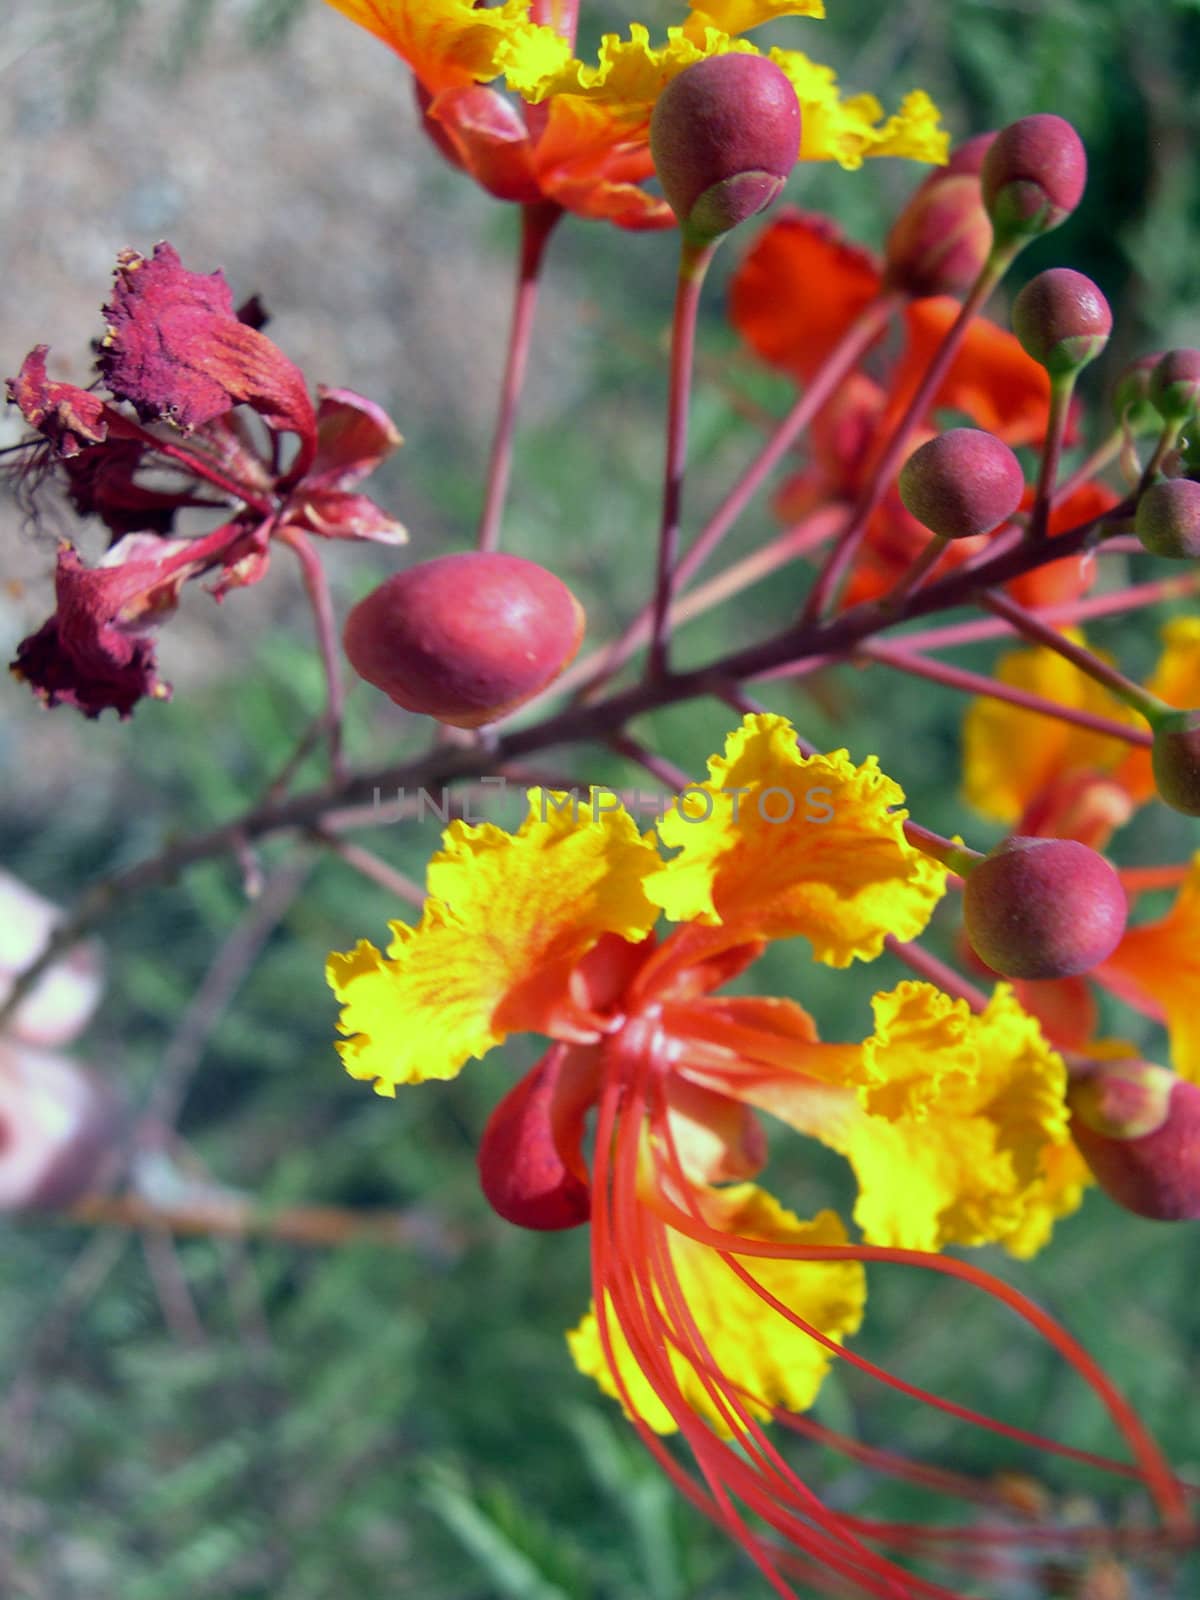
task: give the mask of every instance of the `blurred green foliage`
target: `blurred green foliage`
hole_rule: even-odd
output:
[[[52,1219],[11,1223],[0,1259],[0,1380],[11,1387],[0,1451],[9,1564],[1,1593],[34,1600],[757,1600],[768,1592],[723,1539],[679,1502],[619,1416],[570,1366],[562,1336],[587,1302],[586,1236],[526,1236],[492,1218],[475,1188],[474,1151],[490,1106],[531,1054],[519,1046],[462,1076],[381,1102],[340,1073],[330,1045],[335,1010],[319,979],[325,951],[380,934],[397,907],[386,893],[308,845],[313,874],[212,1033],[185,1105],[180,1131],[215,1177],[270,1204],[390,1206],[410,1218],[410,1244],[314,1250],[279,1244],[182,1240],[174,1258],[188,1294],[170,1293],[159,1244],[132,1236],[110,1247]],[[1121,312],[1116,360],[1194,330],[1200,302],[1196,147],[1200,10],[1191,0],[1059,0],[1052,6],[961,0],[833,0],[821,40],[849,86],[929,87],[960,135],[1042,108],[1076,121],[1094,161],[1088,200],[1077,220],[1030,253],[1022,274],[1063,259],[1094,273]],[[669,245],[572,224],[553,263],[587,310],[571,427],[552,419],[521,430],[510,543],[556,567],[587,602],[596,639],[620,624],[644,594],[657,490],[662,330],[672,291]],[[236,813],[271,780],[320,702],[321,680],[298,604],[293,625],[273,629],[169,708],[147,707],[129,726],[70,727],[82,778],[49,817],[0,802],[6,864],[62,900],[90,876]],[[1096,1196],[1031,1266],[985,1259],[1063,1317],[1118,1380],[1179,1467],[1200,1471],[1192,1395],[1200,1320],[1191,1240],[1127,1217]],[[998,1308],[958,1288],[891,1269],[873,1274],[871,1309],[858,1348],[911,1381],[1091,1450],[1114,1450],[1112,1434],[1080,1383]],[[234,867],[219,861],[128,904],[111,924],[111,995],[87,1045],[136,1105],[148,1094],[183,1009],[246,905]],[[817,742],[877,751],[929,825],[989,837],[957,802],[959,699],[929,686],[844,672],[812,697],[785,689],[772,698]],[[838,1372],[816,1414],[852,1436],[983,1475],[1029,1465],[1020,1451]],[[754,442],[734,400],[779,410],[786,389],[738,358],[714,292],[703,340],[689,504],[709,506]],[[148,8],[137,0],[50,0],[45,37],[73,63],[77,114],[97,115]],[[865,1032],[868,995],[901,969],[829,973],[782,946],[753,971],[756,990],[802,997],[831,1038]],[[174,17],[161,73],[198,71],[211,24],[227,3],[252,45],[283,52],[304,0],[158,0]],[[410,441],[405,480],[456,524],[469,523],[479,481],[462,476],[461,439],[401,413]],[[855,235],[877,243],[912,173],[885,170],[850,184],[826,169],[802,175],[802,203],[831,209]],[[808,1445],[794,1459],[831,1503],[885,1517],[920,1514],[917,1496]],[[775,1140],[771,1185],[800,1214],[849,1196],[838,1162],[793,1140]],[[689,660],[783,620],[796,600],[787,575],[683,636]],[[1082,1469],[1044,1461],[1038,1471],[1068,1516],[1140,1517],[1141,1499]],[[362,690],[350,698],[349,752],[363,764],[419,749],[421,734]],[[653,738],[672,758],[697,771],[723,731],[711,708],[686,707],[654,719]],[[436,838],[432,825],[381,829],[367,842],[418,879]],[[505,272],[513,218],[482,207],[463,251],[487,251]],[[1157,818],[1158,835],[1130,831],[1130,859],[1159,860],[1188,848],[1188,825]],[[339,605],[372,586],[382,566],[372,559],[334,565]],[[563,756],[582,777],[637,782],[613,757]],[[1144,665],[1151,646],[1141,625],[1096,633]],[[20,716],[0,733],[0,754],[19,762],[27,723]],[[772,524],[759,507],[729,543],[736,554]],[[460,182],[426,154],[435,201]],[[1166,1578],[1145,1596],[1194,1594],[1187,1577]],[[679,13],[660,1],[638,13],[661,24]],[[295,846],[274,842],[262,852],[268,869]],[[1004,1598],[1055,1592],[1032,1581]],[[298,776],[319,781],[319,754]]]

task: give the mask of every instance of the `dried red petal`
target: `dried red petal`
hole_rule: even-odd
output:
[[[83,449],[102,443],[108,436],[108,408],[97,394],[74,385],[49,380],[46,370],[47,345],[39,345],[27,355],[17,376],[8,380],[6,386],[9,402],[18,406],[27,423],[51,441],[57,453],[65,459],[73,458]]]
[[[367,540],[393,546],[407,543],[407,530],[367,496],[319,489],[307,493],[306,489],[293,500],[286,519],[288,525],[295,526],[327,538]]]
[[[301,435],[306,466],[315,445],[315,416],[302,373],[269,339],[237,318],[229,288],[220,270],[207,276],[185,270],[174,247],[160,242],[150,260],[129,249],[119,253],[112,299],[105,309],[107,331],[99,357],[99,369],[114,396],[129,401],[144,419],[163,419],[189,431],[224,414],[238,404],[249,404],[272,429],[293,431]]]
[[[170,533],[179,510],[192,503],[192,497],[184,492],[171,492],[144,488],[134,480],[147,455],[147,446],[138,440],[110,438],[101,445],[68,458],[64,464],[68,496],[80,516],[97,516],[117,537],[136,532]]]
[[[312,465],[306,476],[306,486],[342,490],[351,489],[372,473],[404,441],[391,419],[381,407],[352,391],[320,386],[317,416],[317,449]]]
[[[236,560],[246,530],[233,523],[197,540],[166,540],[132,533],[111,549],[99,567],[87,569],[69,544],[60,548],[55,579],[57,611],[37,632],[21,642],[11,668],[48,706],[71,704],[92,719],[111,707],[124,720],[143,697],[170,698],[170,688],[158,679],[151,631],[174,611],[183,582],[214,566]]]

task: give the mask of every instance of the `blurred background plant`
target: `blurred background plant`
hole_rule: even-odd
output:
[[[108,928],[109,990],[85,1055],[155,1129],[141,1181],[168,1207],[218,1206],[217,1234],[237,1229],[237,1196],[253,1194],[275,1217],[254,1240],[96,1227],[42,1215],[9,1220],[0,1264],[0,1528],[3,1592],[27,1600],[386,1599],[459,1600],[751,1600],[766,1592],[715,1532],[681,1505],[609,1406],[571,1368],[562,1337],[586,1295],[587,1252],[504,1227],[477,1194],[473,1153],[489,1108],[513,1079],[502,1064],[383,1105],[343,1075],[330,1047],[335,1006],[318,979],[325,952],[404,913],[394,897],[315,842],[300,853],[274,842],[260,852],[267,889],[249,906],[236,863],[217,861],[129,902]],[[445,167],[417,128],[406,73],[388,52],[322,5],[286,0],[10,0],[0,24],[0,345],[7,374],[43,338],[77,382],[116,250],[169,236],[193,269],[224,267],[239,299],[258,290],[273,313],[270,336],[316,380],[351,386],[387,407],[408,441],[371,489],[410,529],[414,558],[466,546],[474,523],[503,349],[517,217]],[[964,0],[838,0],[821,30],[822,51],[848,86],[926,87],[958,139],[1038,109],[1073,120],[1092,160],[1088,197],[1075,218],[1023,255],[1011,289],[1043,267],[1067,263],[1095,277],[1118,312],[1112,346],[1081,387],[1091,397],[1137,352],[1200,340],[1199,9],[1193,0],[1060,0],[1052,7]],[[298,578],[281,560],[253,598],[221,609],[192,594],[161,650],[176,698],[123,724],[42,713],[17,683],[4,690],[0,863],[60,903],[91,878],[237,811],[271,782],[320,706],[323,688]],[[674,242],[571,221],[550,253],[505,542],[558,571],[587,605],[593,642],[618,629],[644,595],[653,553]],[[1200,1470],[1200,1444],[1181,1396],[1193,1377],[1200,1316],[1186,1240],[1092,1197],[1043,1258],[1019,1269],[991,1257],[1069,1323],[1119,1380],[1183,1474]],[[1046,1350],[965,1291],[892,1271],[877,1273],[861,1350],[918,1383],[1096,1450],[1111,1447],[1099,1410]],[[992,843],[958,799],[962,700],[935,686],[848,673],[768,694],[816,744],[878,753],[928,825]],[[745,242],[718,260],[701,335],[688,505],[708,507],[786,401],[786,385],[745,357],[724,320],[721,288]],[[815,1415],[849,1434],[988,1476],[1013,1463],[1005,1446],[835,1371]],[[788,194],[876,246],[917,174],[885,161],[852,179],[825,165],[796,172]],[[0,644],[6,652],[46,614],[57,524],[29,527],[10,503],[3,518]],[[870,990],[903,972],[832,973],[804,962],[801,995],[829,1037],[859,1037]],[[348,702],[348,753],[361,762],[417,751],[424,727],[359,685]],[[837,1160],[783,1138],[772,1156],[775,1187],[797,1211],[846,1200],[850,1186]],[[903,1518],[912,1495],[813,1445],[800,1455],[837,1504]],[[313,1248],[278,1237],[301,1206],[335,1232],[347,1207],[395,1213],[394,1234]],[[682,707],[654,719],[659,749],[694,772],[722,735],[711,708]],[[1123,1515],[1120,1491],[1051,1465],[1044,1488],[1013,1483],[1013,1496],[1073,1492],[1065,1516]],[[328,563],[340,613],[397,565],[394,552],[354,549]],[[371,848],[416,879],[438,838],[433,820],[375,831]],[[1183,854],[1195,830],[1157,808],[1153,836],[1130,829],[1129,861]],[[1135,675],[1154,659],[1154,617],[1095,629]],[[789,615],[798,595],[785,576],[736,602],[757,632]],[[755,977],[766,993],[798,992],[798,962],[785,945]],[[637,783],[637,773],[595,753],[571,755],[579,777]],[[729,613],[682,634],[685,658],[728,637]],[[584,43],[630,19],[626,6],[586,6]],[[729,541],[738,555],[774,524],[764,504]],[[1002,1595],[1074,1593],[1049,1570]],[[677,10],[657,0],[635,14],[663,27]]]

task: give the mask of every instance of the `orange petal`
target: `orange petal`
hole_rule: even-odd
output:
[[[1013,446],[1040,442],[1044,434],[1048,417],[1049,379],[1044,369],[1026,354],[1015,337],[984,317],[973,320],[943,382],[934,395],[929,410],[947,409],[966,414],[981,428],[991,432]],[[959,302],[949,297],[934,297],[910,303],[906,309],[907,345],[891,382],[891,414],[898,418],[910,401],[944,337],[960,312]]]
[[[1094,581],[1098,567],[1093,556],[1072,556],[1048,564],[1010,581],[1005,588],[1022,605],[1034,608],[1069,602],[1088,590]],[[1048,533],[1051,538],[1100,515],[1118,502],[1119,496],[1105,484],[1086,482],[1055,506],[1048,521]],[[1029,486],[1022,503],[1023,510],[1031,509],[1035,490]]]
[[[803,382],[809,379],[882,286],[882,272],[876,257],[847,239],[832,221],[818,214],[787,210],[762,233],[737,270],[730,286],[730,315],[735,328],[761,358],[783,368]]]
[[[1200,853],[1194,858],[1192,871],[1167,915],[1154,922],[1129,929],[1115,952],[1095,975],[1134,1003],[1155,1005],[1165,1015],[1170,1041],[1171,1065],[1180,1076],[1200,1083]]]

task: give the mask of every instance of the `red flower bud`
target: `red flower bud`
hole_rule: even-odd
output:
[[[914,298],[964,293],[973,285],[991,250],[993,228],[982,203],[979,169],[995,134],[986,133],[973,138],[953,153],[948,164],[922,182],[892,226],[885,248],[888,283]]]
[[[1020,505],[1025,485],[1023,471],[1013,451],[999,439],[979,429],[959,428],[943,433],[918,448],[907,460],[899,476],[899,492],[905,508],[924,526],[945,539],[966,538],[989,532],[1008,519]]]
[[[983,199],[1000,240],[1026,239],[1056,228],[1077,207],[1086,184],[1087,156],[1080,138],[1068,121],[1051,114],[1036,114],[1011,124],[999,133],[986,153],[981,171]]]
[[[1135,530],[1138,538],[1148,552],[1167,558],[1183,560],[1200,558],[1200,483],[1186,478],[1174,478],[1152,484],[1140,497],[1135,514]]]
[[[1175,349],[1163,355],[1151,374],[1149,389],[1149,399],[1164,421],[1186,421],[1200,407],[1200,349]]]
[[[586,1098],[579,1095],[579,1074],[568,1070],[572,1053],[560,1046],[551,1050],[497,1105],[488,1120],[477,1155],[481,1187],[490,1205],[504,1220],[542,1232],[579,1226],[590,1218],[590,1193],[580,1147]]]
[[[1074,373],[1096,358],[1104,349],[1113,325],[1109,304],[1091,278],[1067,268],[1055,268],[1038,274],[1018,293],[1012,308],[1012,327],[1025,352],[1047,370],[1053,379]]]
[[[547,687],[573,657],[583,636],[584,611],[564,584],[540,565],[510,554],[466,551],[439,557],[394,575],[356,605],[347,619],[342,642],[354,670],[401,706],[459,727],[479,727],[514,709]]]
[[[1070,1083],[1068,1094],[1074,1141],[1100,1184],[1115,1201],[1140,1216],[1169,1221],[1200,1218],[1200,1088],[1177,1077],[1166,1068],[1139,1060],[1098,1063]]]
[[[654,106],[649,137],[655,167],[667,199],[685,231],[696,239],[712,239],[768,206],[780,192],[797,159],[801,133],[800,108],[794,91],[784,73],[764,56],[733,53],[706,58],[686,68],[666,86]]]
[[[1075,840],[1014,836],[969,870],[964,889],[964,920],[968,939],[978,956],[998,973],[1009,979],[1060,979],[1089,971],[1111,955],[1125,930],[1127,901],[1116,872],[1102,856]]]
[[[1200,710],[1190,710],[1163,717],[1155,727],[1152,751],[1152,767],[1158,796],[1168,806],[1186,815],[1200,817]]]

